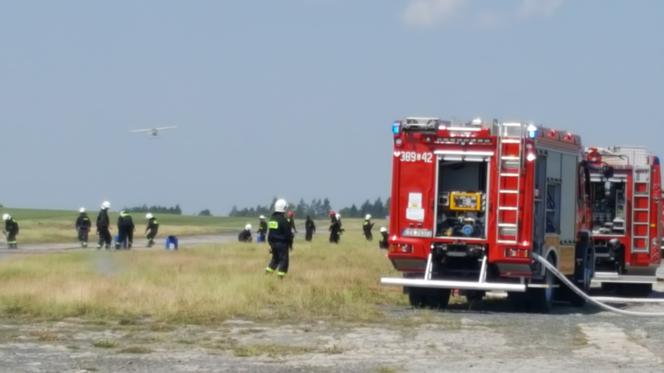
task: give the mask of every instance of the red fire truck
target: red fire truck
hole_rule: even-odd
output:
[[[630,146],[616,146],[607,148],[592,147],[585,151],[590,167],[593,239],[596,259],[596,271],[592,282],[600,284],[605,288],[614,287],[621,293],[640,296],[648,295],[652,290],[652,285],[657,281],[656,272],[661,260],[661,240],[662,216],[660,160],[643,148]]]
[[[482,297],[486,291],[506,291],[511,298],[521,300],[532,309],[545,312],[550,310],[557,285],[553,275],[532,259],[534,252],[548,260],[583,289],[589,289],[594,263],[590,226],[589,179],[580,138],[574,134],[517,122],[499,122],[485,123],[478,119],[468,123],[455,124],[435,118],[407,118],[393,123],[394,145],[388,256],[395,268],[403,273],[403,277],[381,278],[381,284],[403,286],[413,306],[447,307],[451,289],[459,289],[470,299]],[[569,296],[574,302],[582,303],[581,298]]]

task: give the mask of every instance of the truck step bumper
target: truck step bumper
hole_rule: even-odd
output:
[[[449,289],[470,290],[498,291],[517,292],[526,292],[526,284],[510,283],[502,283],[480,282],[465,281],[416,279],[393,277],[384,277],[380,279],[382,285],[426,288],[438,288]]]
[[[612,283],[635,284],[657,284],[657,276],[630,275],[621,275],[615,272],[596,272],[594,277],[592,278],[591,285],[594,286],[598,286],[602,283]]]

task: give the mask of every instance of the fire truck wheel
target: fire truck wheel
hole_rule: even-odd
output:
[[[442,309],[446,308],[449,302],[450,293],[450,289],[420,288],[409,288],[408,290],[409,300],[412,307],[419,308],[424,308],[424,307],[436,309]]]
[[[409,302],[411,306],[416,308],[420,308],[424,307],[425,303],[424,289],[412,287],[407,289],[409,300]]]
[[[543,283],[549,286],[545,288],[528,288],[526,293],[528,300],[528,307],[530,312],[549,313],[552,308],[555,294],[555,290],[554,286],[556,282],[554,275],[546,269]],[[548,261],[552,262],[550,256]]]
[[[617,289],[619,294],[623,296],[640,297],[645,297],[649,296],[652,292],[652,284],[620,284]]]
[[[528,305],[526,293],[520,292],[508,292],[508,299],[512,306],[518,310],[520,310],[527,309]]]
[[[429,308],[436,309],[443,309],[447,307],[449,303],[450,293],[451,295],[451,289],[427,289],[426,300],[426,304]]]

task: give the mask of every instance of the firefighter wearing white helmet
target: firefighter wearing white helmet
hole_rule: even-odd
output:
[[[133,234],[135,229],[135,225],[132,216],[125,210],[121,210],[120,215],[117,222],[118,230],[118,235],[115,247],[118,249],[122,248],[125,249],[131,249],[133,242]]]
[[[266,218],[264,215],[260,215],[259,218],[259,227],[257,231],[257,242],[265,242],[268,229]]]
[[[147,213],[145,217],[147,220],[147,222],[145,234],[148,241],[147,247],[152,247],[154,244],[154,240],[157,235],[159,227],[159,223],[152,213]]]
[[[108,212],[111,206],[110,202],[105,201],[101,204],[101,208],[97,216],[96,225],[97,231],[99,238],[97,249],[101,249],[103,245],[107,250],[110,249],[112,238],[110,231],[110,220]]]
[[[331,220],[329,229],[330,233],[329,242],[337,244],[339,242],[341,234],[343,231],[341,220],[341,215],[337,213],[335,214],[330,214]]]
[[[386,227],[381,227],[380,230],[381,235],[381,239],[379,242],[379,248],[384,249],[388,249],[389,246],[388,241],[388,231]]]
[[[372,230],[374,226],[374,224],[371,220],[372,217],[371,214],[366,214],[364,222],[362,227],[365,237],[367,241],[372,241],[373,237]]]
[[[271,260],[266,268],[266,273],[276,273],[279,278],[283,278],[288,271],[289,263],[289,250],[293,250],[293,233],[287,220],[285,214],[288,204],[285,199],[278,199],[275,203],[274,208],[274,212],[271,216],[268,223],[268,242],[271,248],[271,252],[272,256]]]
[[[13,249],[17,249],[17,236],[19,232],[19,226],[16,220],[9,214],[5,213],[2,217],[5,224],[4,227],[3,234],[5,235],[8,247],[8,248]]]
[[[82,207],[79,210],[79,215],[76,220],[75,227],[77,234],[78,239],[81,247],[86,248],[88,244],[89,233],[91,226],[91,221],[86,212],[86,208]]]
[[[252,242],[252,232],[251,234],[252,225],[248,223],[249,224],[246,224],[243,230],[239,233],[238,237],[238,241],[241,242]]]

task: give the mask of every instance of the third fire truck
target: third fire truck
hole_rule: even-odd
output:
[[[567,132],[524,123],[474,120],[467,123],[453,123],[435,118],[407,118],[393,123],[393,175],[391,196],[388,256],[395,268],[403,273],[403,277],[381,278],[381,284],[403,286],[414,306],[446,307],[452,289],[459,289],[469,298],[481,298],[486,291],[505,291],[513,298],[524,302],[532,309],[546,312],[550,309],[558,286],[554,276],[533,259],[535,254],[545,258],[583,289],[589,288],[594,266],[591,233],[591,215],[588,194],[590,190],[589,171],[579,136]],[[582,303],[581,298],[570,295],[569,299],[576,303]]]
[[[631,146],[616,146],[607,148],[594,147],[587,149],[586,153],[590,168],[593,238],[596,255],[596,272],[592,282],[601,284],[603,288],[613,288],[626,295],[646,296],[652,291],[652,286],[656,281],[656,271],[660,264],[661,258],[660,246],[661,242],[662,216],[660,160],[643,148]]]

